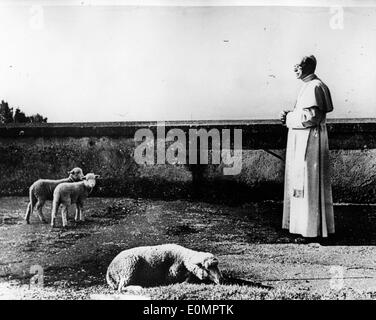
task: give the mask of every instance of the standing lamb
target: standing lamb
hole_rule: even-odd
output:
[[[222,281],[222,277],[218,267],[218,259],[211,253],[195,251],[175,244],[162,244],[164,245],[138,247],[122,251],[112,261],[107,270],[106,279],[109,286],[114,289],[120,291],[126,286],[133,285],[146,287],[167,284],[186,282],[208,281],[218,284]]]
[[[76,204],[76,210],[75,221],[84,221],[84,215],[82,210],[84,202],[93,189],[96,183],[96,179],[100,176],[93,173],[89,173],[85,176],[83,181],[71,183],[62,183],[57,186],[53,194],[53,199],[51,219],[51,226],[54,227],[57,212],[61,203],[63,205],[62,214],[62,223],[63,227],[67,227],[67,219],[68,207],[72,204]]]
[[[72,182],[81,181],[84,177],[82,169],[77,167],[68,172],[69,175],[68,178],[58,180],[40,179],[34,182],[29,189],[29,197],[30,201],[27,208],[25,216],[26,223],[29,224],[30,222],[30,216],[33,211],[35,205],[40,219],[43,223],[47,223],[43,215],[42,210],[44,203],[48,200],[53,200],[53,193],[57,185],[66,182]]]

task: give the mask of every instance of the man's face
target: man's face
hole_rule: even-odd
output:
[[[294,66],[294,72],[296,76],[297,79],[301,79],[303,75],[303,68],[302,63],[300,63],[295,65]]]
[[[294,66],[294,72],[296,76],[297,79],[302,79],[309,75],[309,74],[313,73],[315,68],[313,66],[307,59],[307,57],[304,57],[300,62]]]

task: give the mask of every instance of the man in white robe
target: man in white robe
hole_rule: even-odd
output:
[[[295,107],[292,111],[282,111],[280,120],[289,128],[286,155],[284,201],[282,229],[288,229],[290,233],[299,234],[305,237],[326,237],[330,234],[335,232],[332,196],[329,168],[329,151],[326,124],[326,114],[333,110],[332,100],[328,87],[314,74],[316,66],[315,56],[303,57],[300,64],[296,65],[294,70],[297,78],[302,80],[303,84],[297,99]]]

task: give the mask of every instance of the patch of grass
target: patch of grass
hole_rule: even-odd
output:
[[[376,299],[376,291],[345,289],[339,291],[331,290],[315,290],[294,288],[286,289],[277,288],[275,289],[269,289],[246,285],[214,285],[192,284],[177,284],[173,285],[144,289],[135,293],[151,297],[152,299],[165,300],[340,300],[347,299],[351,300],[356,299]]]
[[[363,300],[376,299],[376,290],[358,290],[347,288],[340,290],[314,290],[307,288],[275,288],[269,289],[246,285],[221,285],[187,284],[186,283],[124,291],[122,294],[127,295],[136,295],[142,297],[148,297],[153,300],[347,300]],[[102,299],[114,300],[114,296],[119,296],[118,292],[111,289],[106,285],[102,284],[79,288],[65,280],[61,280],[51,285],[44,287],[31,287],[25,283],[21,285],[19,282],[0,282],[0,299],[62,299],[83,300],[95,299],[95,295],[101,295]]]
[[[186,234],[197,233],[198,231],[198,230],[186,224],[181,225],[173,226],[167,228],[166,234],[175,236],[176,235],[181,235]]]

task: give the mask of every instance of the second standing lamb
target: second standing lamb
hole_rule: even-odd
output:
[[[76,210],[75,221],[84,221],[83,207],[84,201],[92,191],[96,183],[96,179],[100,176],[93,173],[89,173],[85,176],[83,181],[72,183],[63,183],[58,185],[55,190],[53,196],[53,200],[51,218],[51,226],[54,227],[55,225],[56,215],[61,203],[63,207],[62,210],[62,223],[63,227],[67,227],[67,221],[68,207],[72,204],[76,204]]]

